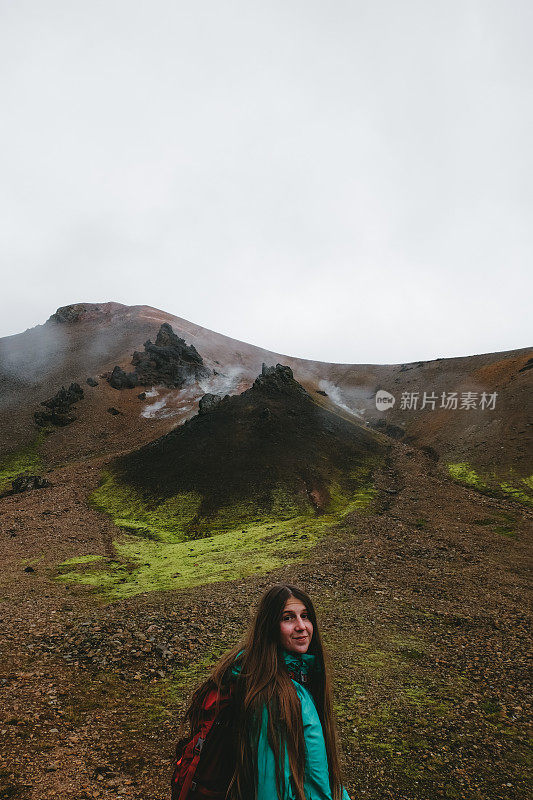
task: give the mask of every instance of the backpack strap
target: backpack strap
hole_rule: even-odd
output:
[[[197,784],[194,780],[195,775],[200,759],[203,746],[207,737],[217,718],[217,704],[219,705],[219,709],[227,705],[232,693],[232,686],[227,693],[219,692],[215,689],[208,693],[204,701],[202,706],[207,718],[202,725],[196,739],[193,750],[194,756],[191,762],[185,779],[177,800],[187,800],[189,792],[196,789]]]
[[[188,772],[180,793],[178,800],[186,800],[188,794],[191,788],[196,788],[196,785],[193,779],[200,760],[201,751],[205,738],[199,738],[194,749],[195,755],[192,761]]]

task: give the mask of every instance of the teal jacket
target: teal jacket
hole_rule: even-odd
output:
[[[293,654],[284,650],[283,654],[288,670],[301,679],[292,679],[301,704],[305,746],[304,789],[306,800],[332,800],[329,779],[327,756],[321,722],[311,694],[304,684],[309,678],[313,670],[317,668],[316,657],[312,654]],[[275,761],[273,752],[268,741],[267,729],[268,723],[268,710],[264,706],[258,744],[258,781],[257,800],[278,800],[275,776]],[[294,794],[291,787],[288,754],[286,749],[284,762],[285,768],[285,794],[281,800],[294,800]],[[350,800],[347,791],[343,789],[342,800]]]

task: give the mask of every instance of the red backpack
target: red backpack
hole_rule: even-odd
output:
[[[183,739],[176,745],[176,757],[177,761],[171,780],[171,800],[225,800],[235,768],[233,694],[233,685],[231,684],[219,692],[215,687],[207,694],[203,702],[200,724],[191,738]]]

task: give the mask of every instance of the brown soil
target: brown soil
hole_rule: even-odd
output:
[[[525,799],[527,795],[527,729],[531,711],[526,669],[530,638],[526,606],[532,513],[511,501],[493,499],[448,482],[433,461],[402,443],[392,443],[390,464],[375,478],[380,494],[372,515],[352,515],[321,541],[305,564],[290,565],[269,575],[175,593],[141,595],[127,601],[105,604],[88,588],[51,581],[54,566],[63,559],[87,553],[111,554],[115,530],[108,519],[86,506],[87,495],[95,486],[104,460],[68,465],[50,474],[51,487],[3,499],[0,505],[1,542],[0,671],[3,697],[1,717],[0,797],[24,800],[166,799],[177,727],[175,719],[194,680],[181,680],[182,693],[173,696],[168,676],[233,644],[241,634],[249,609],[265,586],[280,578],[303,585],[316,599],[332,663],[347,787],[352,798],[458,798]],[[103,663],[110,631],[121,631],[116,660]],[[149,629],[163,632],[159,650],[146,641]],[[397,700],[406,686],[413,695],[411,706]],[[23,559],[34,559],[34,572],[25,572]]]
[[[156,309],[110,303],[89,307],[76,323],[48,324],[0,341],[0,454],[34,439],[33,412],[62,386],[77,380],[86,392],[74,424],[54,431],[40,446],[49,487],[0,499],[0,670],[1,708],[0,799],[29,800],[167,800],[177,717],[195,681],[206,674],[208,663],[239,638],[251,607],[266,585],[280,579],[302,584],[316,599],[331,660],[347,787],[351,797],[363,800],[525,800],[528,795],[527,731],[532,716],[526,663],[530,652],[529,594],[531,511],[509,499],[498,500],[456,485],[445,478],[446,461],[467,461],[482,468],[531,475],[531,370],[522,371],[532,355],[531,349],[401,365],[327,364],[282,356],[220,335]],[[196,412],[200,388],[188,395],[160,390],[173,416],[143,417],[139,389],[117,391],[98,376],[118,365],[131,371],[131,355],[167,321],[178,335],[195,346],[209,368],[232,377],[232,394],[248,389],[265,364],[286,364],[319,404],[347,420],[354,417],[335,400],[335,391],[349,407],[365,407],[365,419],[380,419],[404,429],[409,443],[391,440],[390,461],[374,479],[380,493],[371,514],[352,514],[320,541],[304,564],[289,564],[269,575],[177,592],[142,594],[125,601],[105,603],[90,588],[53,581],[59,561],[91,553],[113,558],[116,527],[86,502],[109,460],[162,436]],[[375,412],[374,395],[378,387],[392,392],[497,391],[496,411],[405,411]],[[320,506],[320,485],[307,488]],[[86,377],[96,377],[99,387],[86,386]],[[410,445],[431,447],[430,457]]]
[[[531,417],[532,370],[521,371],[533,355],[532,348],[398,365],[336,364],[294,358],[241,342],[149,306],[128,306],[112,303],[84,304],[86,309],[75,323],[46,323],[16,335],[0,339],[0,454],[29,442],[35,435],[33,412],[62,386],[78,381],[85,391],[85,398],[78,404],[79,418],[75,424],[59,430],[44,445],[44,455],[55,465],[73,457],[106,454],[132,449],[171,430],[174,426],[196,412],[201,389],[191,395],[184,411],[183,393],[159,389],[173,417],[155,416],[149,419],[140,416],[145,403],[137,398],[141,388],[118,391],[98,376],[111,371],[116,364],[131,372],[133,351],[140,350],[148,337],[154,339],[162,323],[169,323],[176,334],[195,346],[207,367],[231,378],[231,395],[248,388],[261,371],[261,364],[274,365],[278,362],[290,366],[296,378],[320,404],[338,414],[354,417],[339,406],[337,394],[349,408],[364,409],[363,420],[374,421],[381,418],[404,429],[412,444],[432,447],[444,461],[469,461],[481,468],[497,467],[503,474],[511,468],[521,475],[531,475],[532,428]],[[448,393],[455,391],[498,392],[495,410],[420,410],[415,412],[399,408],[402,392],[423,392]],[[387,412],[377,412],[373,396],[379,387],[396,395],[396,406]],[[97,377],[100,386],[92,388],[85,383],[87,377]],[[114,406],[121,414],[113,417],[106,410]]]

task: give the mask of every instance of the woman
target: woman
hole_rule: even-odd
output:
[[[288,584],[276,584],[263,595],[253,621],[243,642],[222,658],[207,681],[195,692],[186,716],[194,731],[209,696],[231,697],[234,767],[227,797],[234,800],[350,800],[342,787],[328,675],[315,612],[311,599],[304,591]]]

